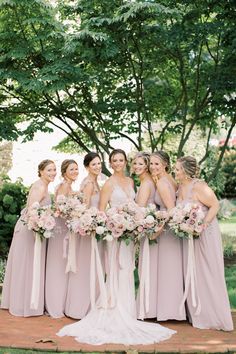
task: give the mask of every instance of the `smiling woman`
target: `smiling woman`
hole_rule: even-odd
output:
[[[11,314],[17,316],[25,316],[23,317],[42,315],[44,311],[44,282],[45,266],[46,244],[46,239],[42,240],[40,245],[39,262],[38,282],[37,287],[38,291],[35,298],[33,295],[34,275],[33,271],[35,262],[34,253],[35,249],[35,245],[37,238],[32,230],[29,230],[27,226],[23,221],[27,216],[32,207],[36,202],[40,206],[50,205],[51,201],[48,191],[48,186],[54,179],[56,175],[56,166],[52,160],[46,159],[41,162],[38,166],[38,171],[39,179],[31,186],[28,197],[26,209],[23,210],[19,219],[15,227],[12,242],[9,253],[4,281],[2,296],[1,308],[8,309]]]

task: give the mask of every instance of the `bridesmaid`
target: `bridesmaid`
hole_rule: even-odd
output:
[[[66,273],[66,264],[67,260],[63,257],[64,239],[68,232],[68,230],[65,224],[65,219],[58,217],[56,220],[56,225],[54,235],[54,237],[50,238],[48,242],[47,254],[46,269],[45,294],[45,303],[46,309],[49,315],[54,318],[59,318],[64,316],[66,295],[68,282],[68,273]],[[68,196],[73,194],[72,183],[78,178],[78,165],[76,161],[71,159],[65,159],[61,165],[61,175],[63,180],[59,186],[57,186],[55,194],[55,203],[58,195]]]
[[[170,319],[179,320],[186,320],[186,315],[184,310],[180,311],[180,306],[183,295],[183,277],[182,254],[182,244],[179,238],[178,240],[165,226],[165,228],[158,238],[158,244],[156,248],[156,254],[152,253],[151,256],[151,266],[152,272],[150,298],[150,310],[146,317],[156,317],[158,321],[165,321]],[[160,210],[170,210],[175,206],[177,185],[173,178],[169,172],[170,168],[170,160],[169,155],[165,152],[160,150],[151,154],[150,161],[150,169],[153,177],[156,183],[156,193],[155,200],[156,204]]]
[[[2,297],[1,308],[6,309],[13,315],[26,317],[43,315],[44,311],[44,284],[45,260],[46,240],[42,241],[41,257],[40,286],[39,303],[37,309],[31,309],[31,297],[34,253],[34,233],[28,229],[26,225],[21,221],[33,203],[38,202],[42,205],[47,205],[51,203],[50,196],[48,192],[48,184],[53,181],[56,175],[56,167],[53,161],[49,160],[43,160],[38,166],[38,171],[39,179],[31,186],[28,197],[26,208],[22,211],[21,215],[16,224],[8,258],[3,288]]]
[[[140,181],[140,185],[137,192],[135,200],[137,204],[141,207],[145,207],[149,204],[154,204],[155,202],[155,184],[150,174],[149,168],[150,160],[150,154],[144,152],[140,152],[135,155],[135,156],[132,163],[132,167],[133,171],[139,179]]]
[[[90,236],[78,236],[76,240],[77,245],[77,273],[70,272],[69,274],[68,287],[66,299],[65,314],[70,317],[77,319],[83,318],[88,312],[90,308],[90,267],[91,245],[91,240]],[[84,158],[84,165],[88,173],[87,177],[82,181],[80,190],[83,194],[84,201],[88,208],[92,207],[98,207],[100,193],[100,189],[97,181],[98,177],[101,172],[101,160],[98,154],[94,152],[89,152]]]
[[[190,287],[187,298],[187,306],[189,314],[189,319],[193,326],[202,329],[214,329],[228,331],[233,330],[233,325],[230,308],[224,276],[224,267],[221,237],[219,226],[216,217],[219,206],[218,201],[212,189],[204,182],[196,178],[199,169],[195,157],[187,156],[177,160],[175,171],[175,176],[179,183],[179,189],[177,202],[183,204],[191,202],[199,203],[205,209],[205,217],[204,221],[205,229],[199,238],[194,240],[194,253],[196,268],[196,284],[195,288],[198,301],[199,313],[196,313],[196,307],[193,306],[192,298],[190,294],[193,289]],[[189,245],[188,240],[183,240],[184,274],[185,285],[187,288],[186,280]]]

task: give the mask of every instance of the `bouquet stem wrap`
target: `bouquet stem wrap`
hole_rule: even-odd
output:
[[[143,244],[142,255],[142,262],[140,278],[140,288],[139,292],[140,296],[140,304],[139,309],[138,318],[143,320],[145,315],[149,310],[149,302],[150,282],[150,257],[149,244],[149,240],[146,236]]]
[[[188,296],[190,287],[191,287],[191,296],[193,307],[197,309],[196,310],[195,315],[199,315],[201,311],[201,304],[200,299],[197,292],[196,277],[196,266],[195,262],[194,245],[193,237],[191,234],[188,239],[188,252],[187,271],[185,283],[185,288],[184,295],[182,301],[180,305],[180,313],[182,313],[184,306],[184,304]]]
[[[33,267],[32,289],[31,294],[31,306],[30,304],[31,309],[37,309],[39,304],[40,281],[40,276],[41,276],[40,272],[41,268],[41,253],[42,243],[41,238],[39,234],[35,232],[34,252]]]
[[[99,301],[100,305],[103,309],[107,307],[107,296],[105,284],[104,279],[103,269],[102,266],[96,237],[95,236],[91,236],[91,253],[90,274],[90,290],[91,308],[93,309],[95,308],[96,300],[96,276],[97,276],[99,288],[99,295],[100,293]]]

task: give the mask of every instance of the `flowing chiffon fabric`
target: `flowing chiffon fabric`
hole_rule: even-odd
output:
[[[165,321],[170,319],[181,320],[186,320],[186,315],[184,307],[180,312],[180,305],[184,294],[183,279],[183,265],[182,258],[183,260],[182,242],[180,239],[175,237],[173,233],[169,230],[167,226],[162,234],[158,238],[158,258],[156,271],[157,277],[157,288],[151,292],[152,294],[152,300],[155,295],[156,309],[155,317],[160,321]],[[168,187],[174,203],[176,202],[176,194],[173,186],[167,177],[162,177],[163,181]],[[160,210],[167,210],[157,190],[156,192],[155,201]]]
[[[193,326],[202,329],[214,329],[228,331],[233,330],[233,325],[226,285],[224,275],[224,265],[222,243],[220,231],[217,219],[215,218],[200,236],[199,238],[194,239],[194,253],[196,268],[196,292],[200,301],[201,309],[200,313],[196,315],[196,306],[194,308],[191,293],[191,284],[190,287],[189,294],[186,302],[188,310],[189,319]],[[193,188],[196,183],[206,183],[195,179],[189,184],[189,189],[184,200],[177,199],[177,202],[185,204],[191,202],[198,203],[204,207],[207,214],[208,208],[199,202],[193,201]],[[188,240],[183,240],[184,275],[184,279],[186,283],[187,268],[189,253],[189,245]]]
[[[87,314],[90,309],[91,305],[90,296],[90,270],[91,248],[91,236],[83,236],[77,235],[75,240],[76,248],[76,272],[71,272],[69,273],[67,294],[66,295],[65,312],[66,316],[77,319],[81,319]],[[98,207],[100,192],[95,188],[95,194],[91,198],[91,207]],[[87,183],[93,183],[87,176],[81,183],[80,191],[82,192]],[[100,243],[99,249],[102,254],[102,246]]]
[[[41,249],[40,285],[39,301],[37,309],[31,309],[31,296],[33,277],[34,246],[35,238],[33,231],[28,230],[27,226],[22,221],[27,210],[23,209],[19,218],[15,226],[13,237],[8,257],[2,293],[1,308],[8,309],[11,314],[15,316],[21,316],[26,317],[43,315],[44,311],[44,293],[45,271],[46,243],[45,238],[42,242]],[[47,205],[51,203],[51,200],[49,194],[39,203],[42,205]]]
[[[128,245],[123,241],[121,242],[115,240],[107,242],[106,253],[106,299],[104,307],[104,299],[99,298],[94,308],[80,321],[62,328],[57,334],[60,336],[66,335],[75,337],[78,342],[96,345],[107,343],[112,343],[129,345],[136,344],[146,344],[155,343],[169,338],[176,332],[156,324],[146,323],[136,320],[136,315],[133,272],[134,268],[134,246],[132,242]],[[115,185],[111,196],[110,203],[112,207],[134,199],[134,192],[131,186],[128,195],[119,185]]]
[[[68,229],[65,223],[65,219],[58,217],[56,220],[56,224],[54,233],[54,237],[51,237],[48,242],[47,253],[46,269],[45,290],[45,304],[46,310],[51,317],[56,318],[64,317],[66,295],[67,291],[68,281],[68,273],[66,273],[66,265],[67,261],[66,257],[63,257],[63,250],[65,246],[65,238],[68,232]]]

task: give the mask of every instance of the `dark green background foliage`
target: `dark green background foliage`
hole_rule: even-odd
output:
[[[228,198],[236,198],[236,150],[231,150],[225,155],[222,167],[222,170],[225,176],[226,181],[224,190],[223,195]]]
[[[6,256],[10,245],[14,229],[15,224],[20,215],[21,210],[26,203],[27,189],[22,183],[23,182],[18,181],[15,183],[11,182],[9,179],[5,179],[2,184],[0,188],[0,226],[1,224],[0,231],[0,258]]]

